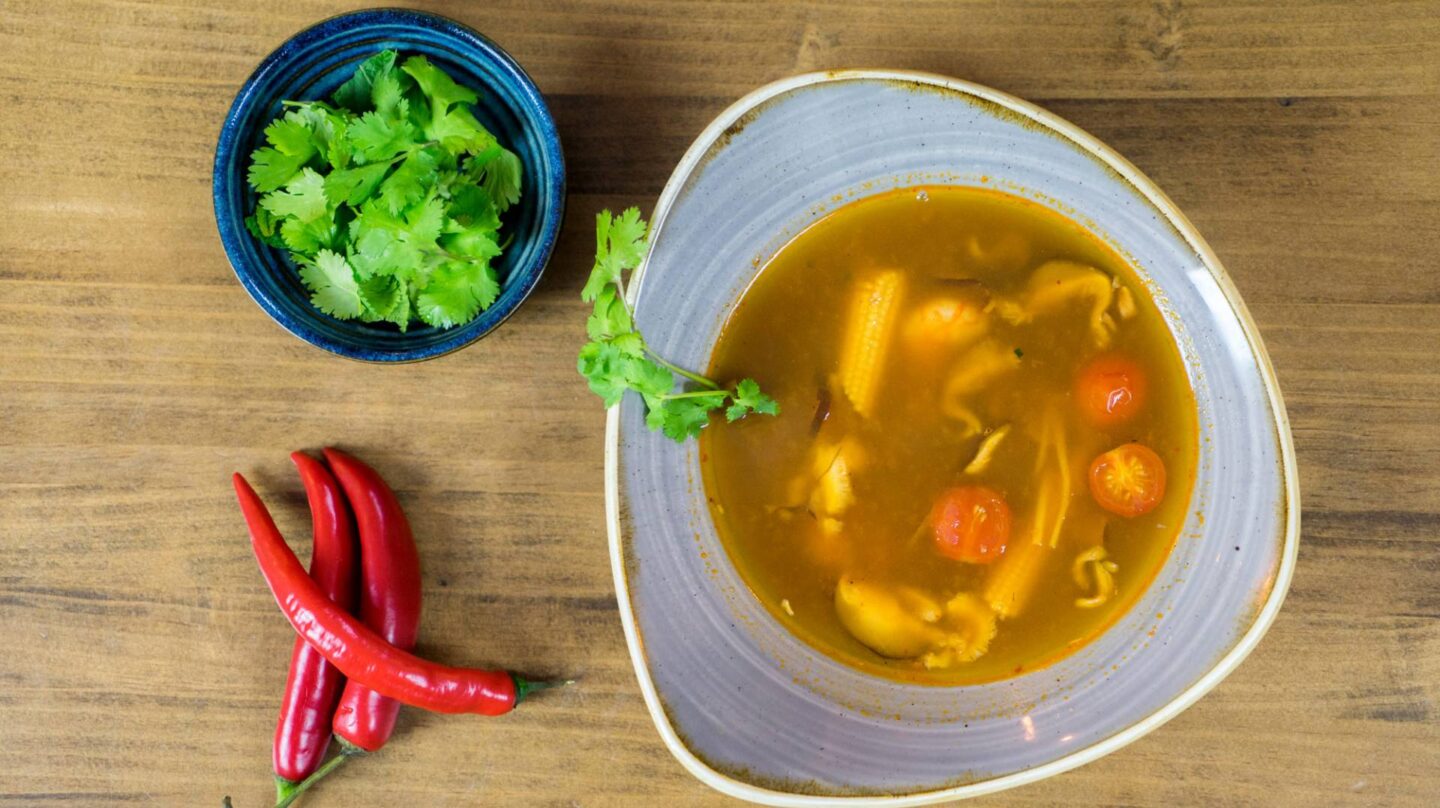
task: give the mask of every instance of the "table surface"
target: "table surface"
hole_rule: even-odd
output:
[[[270,804],[270,737],[292,638],[255,570],[226,476],[241,469],[257,483],[292,538],[308,536],[308,519],[287,452],[338,443],[369,459],[391,479],[414,522],[424,564],[423,654],[457,663],[505,662],[521,670],[582,676],[582,684],[500,721],[405,712],[393,744],[316,791],[306,805],[715,805],[728,801],[685,774],[654,732],[628,661],[609,570],[602,502],[602,410],[573,371],[586,310],[577,297],[590,262],[592,214],[604,206],[651,205],[688,142],[724,107],[754,86],[796,72],[842,66],[897,66],[960,76],[1029,98],[1101,137],[1150,175],[1189,215],[1234,275],[1272,354],[1292,418],[1305,508],[1300,562],[1286,606],[1261,647],[1218,689],[1156,733],[1092,765],[977,805],[1437,805],[1440,797],[1440,324],[1440,3],[1086,2],[1062,6],[981,2],[882,3],[458,2],[425,4],[491,35],[528,67],[551,103],[567,149],[571,194],[563,239],[541,286],[515,318],[484,342],[445,359],[399,368],[347,363],[306,346],[273,325],[236,283],[216,235],[209,198],[212,146],[234,92],[258,61],[291,33],[352,4],[299,0],[241,3],[0,1],[0,535],[0,672],[0,805],[216,805],[226,792],[243,808]]]

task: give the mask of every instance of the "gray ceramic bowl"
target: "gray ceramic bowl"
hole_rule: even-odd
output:
[[[629,646],[647,704],[666,744],[686,768],[709,785],[734,796],[775,805],[822,805],[856,801],[888,805],[914,805],[998,791],[1065,771],[1130,743],[1176,715],[1223,679],[1253,649],[1276,615],[1290,580],[1297,552],[1299,507],[1293,450],[1284,407],[1256,328],[1216,257],[1176,207],[1140,172],[1096,139],[1039,108],[988,88],[938,76],[886,71],[856,71],[797,76],[758,90],[719,116],[688,151],[663,192],[653,217],[653,249],[629,291],[646,338],[664,357],[703,368],[725,319],[763,261],[794,234],[839,203],[895,187],[931,183],[996,187],[1036,199],[1078,220],[1128,254],[1159,303],[1183,354],[1200,410],[1201,444],[1193,508],[1166,566],[1135,608],[1088,647],[1056,664],[1005,682],[963,687],[906,686],[857,672],[820,654],[785,630],[747,590],[719,541],[705,503],[695,443],[677,445],[644,429],[642,402],[629,397],[610,412],[607,433],[607,499],[613,569]]]

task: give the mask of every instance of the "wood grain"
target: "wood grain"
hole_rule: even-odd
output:
[[[612,590],[603,525],[600,409],[574,375],[592,213],[602,206],[650,205],[680,154],[709,119],[754,85],[798,71],[843,66],[890,66],[940,71],[999,87],[1045,105],[1105,139],[1157,180],[1194,220],[1234,275],[1270,347],[1292,415],[1303,486],[1304,540],[1292,594],[1271,634],[1239,671],[1198,705],[1138,744],[1070,774],[978,802],[987,805],[1437,805],[1440,797],[1440,208],[1440,4],[1316,2],[987,3],[508,2],[421,4],[484,30],[526,64],[553,104],[568,151],[572,196],[561,248],[536,295],[502,331],[458,355],[417,366],[373,367],[339,361],[299,343],[271,323],[236,284],[215,235],[209,200],[212,145],[233,93],[261,57],[305,24],[365,2],[0,2],[0,540],[0,801],[0,805],[211,805],[228,792],[241,807],[269,804],[269,738],[291,637],[257,579],[225,478],[234,469],[252,476],[292,538],[307,535],[303,499],[285,453],[338,442],[383,468],[416,520],[428,606],[421,651],[450,660],[582,676],[584,683],[502,721],[405,713],[397,741],[307,798],[306,805],[712,805],[726,802],[681,771],[652,729],[628,663]]]

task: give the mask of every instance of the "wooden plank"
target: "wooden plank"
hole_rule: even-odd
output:
[[[493,37],[520,59],[546,92],[621,95],[737,96],[760,83],[798,71],[857,65],[894,65],[967,77],[1030,97],[1267,97],[1314,95],[1415,96],[1440,88],[1440,55],[1433,46],[1440,29],[1433,2],[1192,2],[1165,0],[1142,4],[1090,0],[1066,4],[933,0],[897,7],[885,2],[662,2],[658,0],[530,3],[514,0],[477,4],[453,1],[415,4],[465,22]],[[5,31],[15,38],[17,73],[48,77],[57,69],[120,83],[234,85],[271,49],[291,33],[333,13],[368,6],[365,1],[269,0],[245,4],[78,1],[59,5],[36,0],[11,1]]]

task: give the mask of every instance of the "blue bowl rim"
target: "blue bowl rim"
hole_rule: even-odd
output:
[[[558,131],[548,106],[531,77],[507,51],[474,29],[444,16],[428,12],[401,8],[375,8],[339,14],[320,20],[291,36],[262,60],[238,90],[219,132],[212,173],[212,203],[221,241],[232,270],[251,298],[282,328],[311,345],[348,359],[378,363],[400,363],[420,361],[446,355],[478,341],[504,323],[528,298],[538,284],[557,243],[564,214],[566,198],[566,168]],[[256,270],[241,258],[240,240],[254,238],[224,213],[230,184],[243,181],[224,169],[241,140],[238,122],[247,109],[258,101],[256,88],[295,50],[313,47],[328,38],[332,26],[341,21],[364,25],[387,24],[422,29],[455,39],[485,55],[510,80],[539,124],[538,134],[548,171],[540,187],[551,187],[554,201],[542,215],[539,247],[532,261],[511,271],[510,284],[519,284],[519,292],[508,302],[502,299],[469,323],[451,329],[447,337],[427,346],[377,350],[357,347],[334,339],[312,327],[306,319],[290,317],[251,276]],[[316,319],[327,316],[315,310]]]

